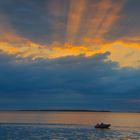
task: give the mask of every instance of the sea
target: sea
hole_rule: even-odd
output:
[[[69,112],[65,111],[60,112],[44,111],[1,111],[0,114],[0,140],[140,140],[140,113],[123,113],[103,112]],[[95,129],[94,126],[97,123],[101,123],[99,122],[110,123],[112,128],[108,129]]]

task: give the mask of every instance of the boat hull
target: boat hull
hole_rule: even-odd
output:
[[[105,129],[109,129],[111,125],[109,124],[97,124],[96,126],[95,124],[95,128]]]

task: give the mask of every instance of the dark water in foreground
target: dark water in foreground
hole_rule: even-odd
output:
[[[140,114],[138,113],[104,113],[84,112],[0,112],[0,140],[140,140]],[[111,129],[105,130],[99,130],[94,128],[95,123],[100,122],[101,121],[113,124],[112,125]]]

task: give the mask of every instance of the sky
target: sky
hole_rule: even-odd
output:
[[[94,109],[101,110],[124,111],[140,111],[140,13],[140,1],[136,0],[4,0],[0,2],[0,110],[12,109]]]

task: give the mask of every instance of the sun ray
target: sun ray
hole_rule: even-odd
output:
[[[86,9],[87,4],[87,0],[71,0],[70,3],[70,7],[68,16],[67,31],[67,41],[71,43],[74,43],[78,32],[80,28],[81,24],[81,21]]]

